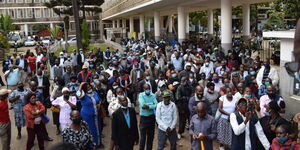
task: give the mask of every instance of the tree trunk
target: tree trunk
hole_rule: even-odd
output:
[[[79,12],[77,0],[72,0],[73,10],[74,20],[75,20],[76,36],[77,46],[78,52],[79,54],[79,50],[83,48],[82,46],[81,35],[81,30],[79,16]]]

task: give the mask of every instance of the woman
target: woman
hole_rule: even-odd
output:
[[[43,114],[44,114],[46,109],[42,103],[38,101],[36,101],[36,97],[35,94],[31,93],[29,93],[26,98],[27,102],[29,102],[28,104],[24,106],[24,111],[26,118],[26,124],[28,137],[27,142],[26,150],[31,150],[31,149],[34,145],[35,135],[37,135],[37,137],[39,148],[40,150],[44,150],[44,140],[43,127],[44,121]]]
[[[35,74],[36,68],[36,56],[33,56],[35,55],[31,52],[30,56],[28,56],[27,61],[28,61],[28,65],[33,76]]]
[[[78,97],[81,103],[82,107],[81,112],[83,120],[87,122],[90,131],[91,131],[93,138],[93,139],[97,146],[98,148],[101,144],[101,125],[100,104],[101,100],[100,97],[96,91],[95,93],[92,87],[89,83],[84,82],[80,84],[79,90],[76,94]]]
[[[116,93],[115,95],[116,90],[119,86],[117,82],[113,82],[111,87],[109,89],[107,93],[106,99],[109,104],[111,102],[113,97],[115,97]]]
[[[81,115],[80,117],[80,112],[76,110],[73,110],[70,115],[70,119],[72,120],[72,124],[68,127],[62,132],[62,137],[64,142],[73,144],[74,146],[80,150],[91,150],[91,149],[95,150],[95,143],[93,142],[93,138],[89,130],[86,122],[82,120]]]
[[[253,91],[249,88],[251,87],[246,87],[244,91],[243,98],[245,98],[247,101],[248,106],[247,106],[249,110],[254,111],[255,111],[259,118],[260,118],[259,112],[260,110],[259,100],[254,95],[252,92]]]
[[[131,87],[130,89],[132,83],[130,78],[128,74],[127,75],[125,70],[121,70],[120,72],[121,76],[119,77],[120,85],[125,91],[125,92],[132,100],[133,96],[132,98],[132,94]]]
[[[130,100],[126,95],[124,92],[123,88],[120,87],[116,89],[116,96],[112,98],[110,103],[108,107],[108,111],[110,116],[112,116],[113,112],[114,112],[122,106],[119,103],[118,99],[119,97],[123,97],[127,98],[128,103],[128,107],[131,107],[132,104],[131,104]]]
[[[54,84],[53,90],[50,96],[50,101],[52,102],[58,98],[59,97],[63,95],[62,93],[62,89],[64,85],[63,79],[62,81],[61,78],[57,77],[54,80],[55,86]],[[51,107],[53,118],[53,124],[56,125],[56,135],[59,135],[61,131],[60,128],[59,118],[60,114],[59,116],[60,111],[59,107],[53,106]]]
[[[71,113],[72,109],[75,109],[76,107],[76,103],[77,101],[75,96],[70,96],[69,89],[65,87],[62,89],[62,93],[63,95],[57,98],[53,101],[52,100],[52,105],[56,107],[60,108],[59,119],[60,127],[62,132],[65,128],[66,128],[72,123],[68,115]]]
[[[220,144],[220,149],[224,148],[225,147],[230,147],[231,143],[231,138],[232,140],[231,134],[232,136],[232,131],[231,126],[229,122],[229,118],[230,114],[234,112],[235,110],[237,100],[233,94],[231,89],[230,88],[226,88],[226,95],[220,97],[219,102],[219,110],[221,114],[220,119],[219,119],[217,128],[218,134],[217,139],[219,140]]]

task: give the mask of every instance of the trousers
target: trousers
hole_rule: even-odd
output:
[[[2,150],[10,150],[11,136],[11,124],[10,122],[5,124],[0,124],[0,138],[2,146]]]
[[[139,147],[140,150],[144,150],[145,149],[145,145],[147,142],[147,145],[146,150],[152,150],[153,144],[154,135],[155,129],[155,116],[153,115],[149,116],[141,116],[140,119],[140,142]]]
[[[31,150],[34,145],[35,137],[36,134],[37,136],[37,137],[39,148],[41,150],[45,150],[44,144],[44,140],[43,125],[41,124],[38,125],[36,124],[35,123],[34,128],[27,128],[28,137],[26,150]]]

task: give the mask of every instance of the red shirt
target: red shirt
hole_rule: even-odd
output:
[[[5,124],[10,122],[10,120],[9,113],[8,104],[7,100],[0,100],[0,124]]]

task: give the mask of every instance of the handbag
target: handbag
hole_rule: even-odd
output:
[[[51,111],[55,113],[59,113],[60,112],[60,108],[52,105],[51,107]]]

